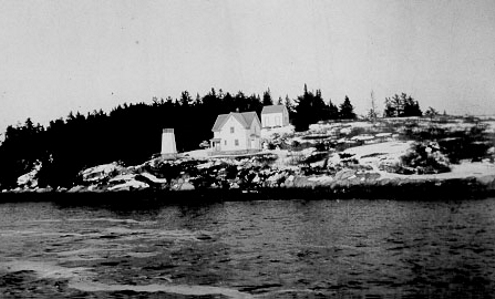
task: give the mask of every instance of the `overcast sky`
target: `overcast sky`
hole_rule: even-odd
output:
[[[86,112],[102,108],[105,112],[123,102],[151,101],[152,96],[177,98],[183,90],[203,95],[213,87],[234,93],[240,90],[248,94],[261,93],[269,87],[274,98],[289,96],[293,98],[302,93],[304,82],[310,89],[321,89],[324,99],[339,105],[347,94],[359,114],[370,108],[370,92],[373,90],[381,111],[385,97],[404,92],[413,96],[424,110],[429,106],[455,114],[495,114],[495,0],[462,1],[369,1],[292,1],[288,0],[234,1],[179,0],[175,1],[114,1],[64,0],[16,1],[2,0],[0,4],[0,133],[7,125],[25,121],[27,117],[46,125],[49,120],[67,116],[70,111]]]

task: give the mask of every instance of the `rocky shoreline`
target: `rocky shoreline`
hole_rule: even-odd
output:
[[[495,196],[495,175],[488,175],[480,177],[452,178],[448,179],[385,179],[377,181],[360,181],[356,180],[336,181],[329,184],[319,184],[306,179],[307,185],[284,187],[262,187],[251,189],[232,189],[210,188],[182,190],[160,189],[153,188],[122,191],[100,191],[82,190],[78,192],[71,192],[56,190],[50,190],[38,191],[30,190],[19,192],[5,192],[0,195],[0,202],[17,201],[51,201],[65,203],[85,203],[89,204],[106,203],[133,204],[138,203],[193,203],[273,199],[277,200],[288,199],[302,199],[306,200],[319,199],[383,199],[400,200],[477,199]]]
[[[83,169],[69,188],[39,187],[37,179],[38,168],[18,178],[18,188],[0,191],[0,201],[17,200],[44,200],[98,202],[188,202],[272,199],[340,199],[351,198],[374,199],[456,199],[495,196],[495,164],[491,156],[479,161],[465,160],[452,164],[439,152],[437,144],[431,142],[419,145],[410,141],[390,141],[354,147],[340,152],[319,151],[312,147],[301,151],[271,150],[254,154],[216,157],[185,155],[172,158],[156,157],[140,165],[126,166],[116,162]]]

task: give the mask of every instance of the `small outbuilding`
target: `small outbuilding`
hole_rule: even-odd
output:
[[[270,105],[268,106],[264,106],[261,113],[262,123],[262,127],[263,129],[267,128],[271,128],[284,127],[289,125],[289,114],[287,109],[285,105]]]

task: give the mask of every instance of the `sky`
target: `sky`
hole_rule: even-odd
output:
[[[203,95],[213,87],[227,92],[262,93],[269,88],[273,98],[289,96],[294,99],[303,92],[304,83],[311,90],[321,89],[324,100],[340,105],[347,94],[359,115],[371,108],[370,94],[372,90],[380,111],[386,98],[403,92],[417,99],[424,111],[430,106],[441,112],[456,114],[495,114],[495,0],[459,1],[344,0],[340,1],[294,0],[168,0],[164,1],[50,0],[2,0],[0,4],[0,135],[7,126],[22,123],[29,117],[36,123],[47,125],[49,120],[67,116],[71,110],[86,113],[100,108],[107,112],[121,103],[150,102],[152,98],[180,97],[181,91]]]

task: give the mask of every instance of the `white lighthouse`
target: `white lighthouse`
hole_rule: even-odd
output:
[[[174,129],[166,128],[168,129],[163,129],[162,135],[161,154],[163,156],[175,156],[177,153],[175,139]]]

